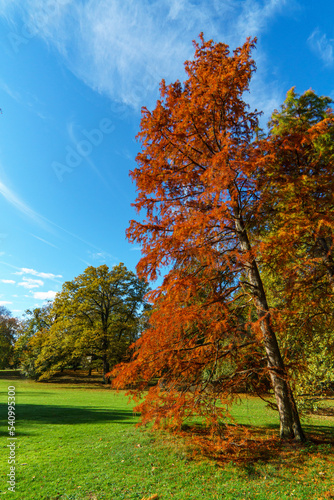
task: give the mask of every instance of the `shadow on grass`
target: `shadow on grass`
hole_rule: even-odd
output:
[[[39,383],[46,384],[60,384],[64,385],[71,384],[80,384],[96,386],[104,386],[111,387],[107,384],[104,384],[102,380],[103,378],[102,374],[95,373],[89,376],[87,372],[81,371],[74,372],[74,371],[67,370],[62,373],[56,373],[52,378],[45,380],[38,381]]]
[[[16,416],[17,422],[17,428],[19,431],[20,422],[25,421],[47,424],[66,425],[72,425],[88,423],[106,423],[129,424],[133,425],[136,419],[131,409],[127,410],[113,409],[96,409],[81,407],[42,405],[21,404],[17,406]],[[0,413],[4,416],[8,405],[0,404]]]
[[[0,379],[11,380],[21,380],[24,378],[21,374],[19,370],[0,370]]]
[[[78,386],[76,385],[90,386],[93,388],[99,387],[106,388],[110,387],[110,385],[103,383],[103,377],[102,373],[94,372],[89,376],[88,371],[80,370],[76,371],[72,370],[64,370],[64,372],[59,372],[55,374],[52,378],[44,380],[36,380],[25,376],[18,370],[0,370],[0,379],[9,380],[29,380],[35,382],[39,384],[48,384],[52,385],[56,384],[65,385],[71,385]]]
[[[313,416],[323,416],[327,417],[328,416],[333,417],[334,415],[334,407],[332,406],[329,406],[325,407],[318,408],[318,410],[314,412]]]
[[[227,463],[232,462],[237,465],[251,469],[251,464],[260,463],[276,464],[283,463],[287,466],[291,465],[298,469],[312,455],[325,456],[334,461],[334,428],[330,426],[312,425],[303,425],[308,442],[302,444],[291,440],[279,440],[279,429],[277,425],[269,425],[265,427],[243,426],[230,426],[225,435],[223,432],[220,438],[210,437],[206,429],[198,425],[189,425],[183,427],[181,435],[192,450],[193,457],[204,455],[210,459],[214,459],[217,465],[224,467]]]

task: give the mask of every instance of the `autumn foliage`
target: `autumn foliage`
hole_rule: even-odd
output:
[[[36,308],[32,311],[27,311],[27,316],[21,328],[21,334],[15,344],[16,355],[20,360],[22,370],[27,376],[47,380],[67,368],[76,368],[80,366],[89,370],[103,368],[103,381],[106,382],[105,374],[116,364],[128,357],[128,348],[137,338],[144,327],[148,307],[144,299],[148,286],[146,282],[140,279],[122,263],[109,269],[107,265],[87,267],[84,272],[72,280],[65,282],[53,302],[41,308]]]
[[[137,267],[140,277],[154,280],[165,265],[170,269],[161,286],[149,295],[154,306],[149,327],[133,347],[134,353],[130,363],[120,365],[113,371],[115,387],[134,386],[133,395],[138,398],[151,380],[159,379],[159,383],[150,389],[137,408],[142,414],[142,421],[179,427],[190,416],[203,416],[212,434],[221,435],[229,419],[228,408],[238,390],[249,387],[260,392],[271,382],[280,416],[280,436],[304,440],[287,370],[279,346],[286,327],[288,305],[286,301],[270,304],[267,297],[272,297],[276,273],[280,274],[287,297],[296,287],[295,273],[307,273],[309,267],[324,275],[324,281],[331,282],[330,252],[332,247],[331,230],[332,218],[324,213],[330,197],[325,185],[330,168],[328,135],[332,133],[332,116],[324,117],[324,108],[314,124],[305,118],[296,119],[294,109],[277,111],[267,137],[260,133],[257,111],[252,112],[243,99],[256,65],[250,56],[256,40],[249,40],[231,54],[227,45],[205,41],[201,34],[193,60],[184,63],[188,78],[184,83],[161,84],[161,98],[152,112],[143,108],[140,135],[142,150],[137,157],[138,167],[130,174],[137,185],[138,195],[135,206],[147,216],[143,221],[132,221],[128,231],[129,240],[142,244],[142,258]],[[321,167],[321,184],[317,195],[318,178],[314,172]],[[327,243],[327,250],[321,250],[322,237]],[[298,225],[294,224],[294,213],[298,218]]]

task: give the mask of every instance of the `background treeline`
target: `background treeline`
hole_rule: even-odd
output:
[[[12,318],[9,311],[2,308],[0,312],[2,349],[1,364],[2,368],[10,366],[19,367],[24,375],[40,380],[46,379],[67,368],[83,368],[90,373],[94,369],[102,370],[104,382],[106,379],[105,374],[116,364],[127,359],[129,346],[138,338],[146,324],[149,307],[144,298],[149,286],[121,263],[110,270],[105,264],[99,267],[88,267],[85,272],[74,279],[63,284],[62,291],[58,293],[54,301],[42,307],[27,311],[22,321]]]

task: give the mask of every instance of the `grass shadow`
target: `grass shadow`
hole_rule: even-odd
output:
[[[94,409],[82,407],[78,407],[45,405],[20,404],[17,408],[16,414],[16,418],[18,429],[21,421],[37,422],[45,424],[72,425],[88,423],[106,423],[129,424],[133,425],[136,419],[131,409],[127,410],[113,409]],[[0,408],[1,413],[4,415],[8,406],[1,403]]]
[[[20,370],[0,370],[0,379],[9,380],[21,380],[25,377],[21,374]]]
[[[98,386],[109,386],[108,384],[104,384],[102,380],[103,378],[102,374],[94,372],[93,374],[89,376],[87,371],[75,371],[67,370],[62,373],[60,372],[56,373],[53,377],[47,380],[42,380],[38,383],[47,384],[59,384],[63,385],[72,384],[76,385],[77,384],[91,385],[95,387]]]
[[[20,370],[0,370],[0,379],[9,380],[29,380],[39,384],[50,384],[52,387],[54,384],[67,385],[79,385],[97,387],[110,387],[110,385],[103,383],[103,377],[102,373],[94,371],[90,376],[87,370],[65,370],[62,372],[58,372],[49,379],[43,380],[35,380],[32,378],[27,377],[22,374]]]
[[[325,455],[334,461],[334,428],[330,426],[312,425],[303,425],[307,438],[307,443],[299,443],[292,440],[279,440],[278,425],[268,425],[264,427],[246,426],[231,426],[216,439],[210,435],[206,429],[197,424],[184,426],[181,434],[193,457],[204,456],[215,461],[218,466],[224,467],[230,462],[247,469],[252,470],[252,464],[258,463],[276,464],[284,462],[288,466],[301,467],[310,455],[318,454]]]

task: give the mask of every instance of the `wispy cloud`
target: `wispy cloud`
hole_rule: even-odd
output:
[[[334,62],[334,38],[329,39],[325,33],[322,33],[318,28],[313,31],[308,40],[309,45],[312,51],[324,62],[325,66],[332,66]]]
[[[23,12],[23,20],[33,29],[36,34],[57,50],[70,70],[93,89],[108,96],[112,99],[138,108],[142,105],[152,106],[157,98],[159,83],[163,77],[168,82],[183,78],[183,62],[194,55],[191,41],[203,30],[206,37],[230,44],[232,48],[244,42],[247,36],[258,36],[265,31],[277,15],[287,15],[298,6],[297,0],[196,0],[113,0],[88,0],[84,3],[73,0],[62,0],[53,12],[49,11],[40,0],[26,0],[23,8],[21,0],[11,0],[11,4],[20,5]],[[265,94],[264,85],[261,86],[261,95]],[[8,8],[4,10],[8,18],[9,14]]]
[[[17,102],[21,102],[22,100],[20,93],[15,90],[11,88],[0,78],[0,88],[8,95]]]
[[[89,254],[89,258],[95,261],[104,262],[111,259],[112,260],[117,260],[115,257],[110,254],[111,253],[100,251],[102,252],[93,252],[89,251],[88,254]]]
[[[22,269],[14,274],[20,275],[27,274],[28,274],[39,277],[45,279],[49,279],[62,278],[62,275],[56,275],[52,273],[46,273],[37,271],[33,269],[25,268],[20,268]]]
[[[64,228],[33,210],[30,206],[26,203],[11,189],[7,186],[4,182],[0,181],[0,193],[11,205],[25,216],[29,218],[30,220],[49,232],[53,233],[55,228],[66,234],[91,247],[98,251],[103,251],[103,250],[91,243],[72,232]],[[37,239],[41,239],[45,243],[50,244],[52,247],[52,244],[40,238],[35,236]],[[4,255],[1,252],[0,255]],[[1,240],[1,234],[0,237]]]
[[[13,303],[9,301],[1,301],[0,299],[0,306],[11,304]]]
[[[13,280],[7,279],[2,279],[0,280],[2,283],[9,284],[14,284],[17,283]]]
[[[298,4],[297,1],[291,0],[269,0],[262,2],[250,0],[245,0],[240,6],[240,2],[233,2],[234,6],[238,9],[238,14],[235,8],[235,15],[236,13],[235,22],[233,28],[236,28],[236,36],[242,37],[238,43],[241,43],[248,36],[255,37],[253,36],[258,36],[267,29],[270,22],[276,16],[284,12],[284,10],[294,10],[298,8]]]
[[[38,98],[30,93],[23,90],[22,92],[18,92],[16,88],[7,84],[4,80],[0,78],[0,89],[2,90],[9,96],[21,105],[29,109],[40,117],[41,119],[46,120],[47,118],[44,113],[39,110],[43,105]],[[17,82],[16,86],[20,85]],[[0,11],[1,13],[1,6]]]
[[[50,246],[58,249],[60,247],[58,247],[52,243],[42,238],[31,233],[30,232],[31,236],[32,236],[36,239]]]
[[[58,292],[49,290],[51,291],[45,292],[34,292],[33,294],[33,298],[41,300],[53,300]]]
[[[18,282],[18,286],[21,286],[27,289],[37,288],[44,285],[44,283],[42,280],[38,280],[30,278],[22,277],[23,281],[19,283]]]
[[[84,263],[87,267],[92,266],[92,263],[87,261],[87,260],[80,258],[79,259],[80,261]]]
[[[36,212],[18,196],[18,195],[2,182],[0,180],[0,194],[15,208],[24,215],[45,229],[47,229],[47,225],[43,217]]]

